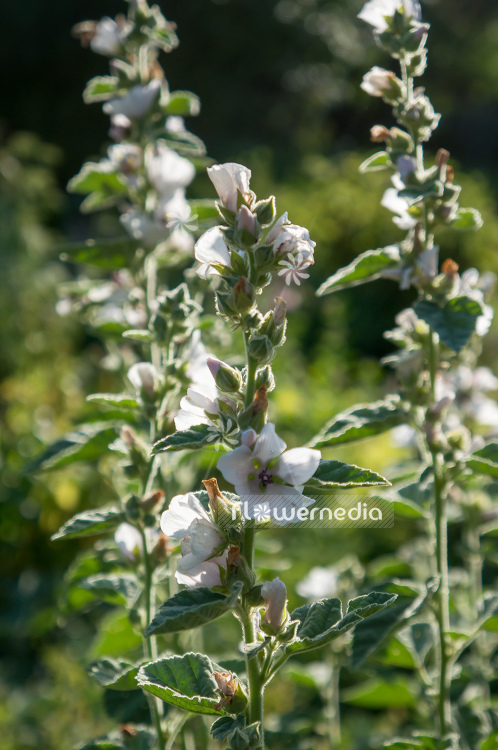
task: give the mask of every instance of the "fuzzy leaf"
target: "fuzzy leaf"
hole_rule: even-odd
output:
[[[417,695],[408,683],[399,681],[393,682],[387,682],[379,679],[375,679],[347,689],[343,693],[341,700],[346,703],[364,708],[373,709],[404,708],[413,707],[416,703],[417,699]]]
[[[201,654],[188,653],[183,656],[172,656],[155,661],[142,667],[139,671],[137,678],[138,684],[144,689],[168,703],[195,713],[221,715],[225,714],[224,710],[216,708],[220,699],[213,673],[221,669],[206,656]]]
[[[324,460],[322,459],[314,475],[305,485],[314,489],[324,489],[335,487],[368,486],[390,485],[389,481],[373,471],[334,460]]]
[[[152,451],[153,455],[169,450],[192,450],[201,447],[210,443],[217,437],[217,433],[212,430],[207,424],[200,424],[192,427],[184,431],[178,431],[161,439],[154,444]]]
[[[364,618],[369,617],[377,612],[394,603],[397,598],[397,595],[383,592],[374,592],[361,596],[357,597],[348,602],[347,612],[355,612]]]
[[[309,447],[322,447],[349,442],[383,433],[398,425],[406,423],[406,415],[398,396],[392,396],[382,400],[368,404],[356,405],[335,416],[325,427],[320,434],[313,438],[309,443]]]
[[[88,196],[79,207],[82,212],[89,212],[102,209],[111,206],[127,193],[128,187],[123,175],[117,171],[110,171],[107,164],[87,163],[82,166],[81,171],[69,181],[67,188],[68,192],[82,194]]]
[[[118,270],[129,265],[132,260],[138,245],[137,241],[127,237],[119,237],[113,239],[89,240],[68,245],[59,248],[61,252],[61,260],[70,262],[83,263],[108,270]]]
[[[182,590],[162,604],[144,633],[145,637],[182,631],[198,627],[214,620],[233,608],[240,592],[241,584],[237,584],[233,588],[232,593],[228,596],[215,592],[208,588],[202,587]]]
[[[418,317],[425,321],[439,336],[442,342],[457,353],[465,346],[475,331],[477,320],[482,313],[482,306],[478,301],[465,296],[451,298],[443,307],[432,301],[422,300],[415,304],[414,309]]]
[[[188,91],[175,91],[170,94],[164,110],[167,115],[173,115],[185,117],[198,115],[200,111],[200,100],[196,95]]]
[[[340,269],[321,285],[317,291],[317,295],[321,296],[346,288],[351,287],[371,281],[381,277],[383,271],[398,267],[400,263],[399,253],[390,247],[374,250],[370,250],[358,256],[352,263],[345,267]]]
[[[459,208],[454,218],[451,222],[451,226],[458,229],[474,231],[482,227],[483,221],[480,213],[476,209],[470,208]]]
[[[76,431],[69,433],[50,446],[38,457],[26,467],[25,472],[30,473],[42,470],[49,470],[59,468],[80,461],[88,462],[98,459],[107,452],[109,444],[116,438],[116,430],[105,423],[92,423],[94,424],[83,425]]]
[[[135,576],[131,574],[110,574],[105,576],[93,576],[77,583],[79,586],[87,590],[94,592],[105,601],[114,605],[126,605],[131,606],[136,602],[141,590],[140,586]]]
[[[87,668],[88,673],[103,687],[113,690],[123,691],[136,690],[138,686],[135,678],[141,665],[133,665],[120,659],[114,659],[107,657],[94,662]]]
[[[70,539],[101,534],[113,529],[125,520],[125,513],[120,509],[114,506],[108,506],[95,510],[85,511],[74,516],[70,519],[51,537],[51,541],[62,539]]]
[[[390,157],[388,153],[384,151],[381,151],[374,154],[368,158],[360,165],[359,170],[362,174],[371,171],[375,171],[382,170],[386,168],[391,165],[391,161]]]
[[[474,452],[466,462],[467,466],[477,473],[493,477],[498,477],[498,443],[489,443],[482,448]]]
[[[86,400],[92,402],[101,404],[107,406],[126,410],[139,408],[139,404],[136,398],[129,394],[118,394],[96,393],[97,394],[92,394],[86,397]]]
[[[96,102],[105,101],[111,98],[115,97],[120,82],[116,76],[98,76],[93,78],[88,82],[83,94],[83,98],[86,104]]]
[[[218,740],[219,742],[223,742],[228,738],[229,738],[235,729],[243,729],[245,726],[245,718],[244,714],[240,714],[236,717],[228,716],[223,716],[216,720],[211,726],[210,731],[214,739]]]

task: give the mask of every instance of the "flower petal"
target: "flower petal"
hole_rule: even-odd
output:
[[[304,485],[313,475],[317,469],[321,458],[321,452],[317,450],[306,448],[295,448],[284,453],[275,465],[273,469],[274,473],[280,478],[292,485]]]
[[[281,455],[286,448],[286,443],[275,433],[275,425],[269,422],[264,427],[257,439],[253,449],[254,457],[260,462],[261,466],[266,467],[271,460]]]
[[[237,485],[246,481],[248,476],[254,472],[253,455],[251,451],[247,446],[244,445],[237,448],[233,451],[221,457],[218,461],[217,466],[225,479],[233,485]]]
[[[181,539],[187,534],[192,523],[196,520],[203,520],[211,523],[210,519],[200,502],[191,492],[186,495],[178,495],[172,498],[168,509],[164,511],[161,517],[161,529],[166,536],[176,539]]]

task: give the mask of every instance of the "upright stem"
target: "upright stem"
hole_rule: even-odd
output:
[[[244,340],[246,356],[246,363],[247,369],[246,384],[245,401],[244,405],[246,408],[250,406],[254,399],[256,374],[257,368],[257,363],[250,357],[248,347],[249,334],[244,333]]]
[[[139,529],[142,537],[144,568],[145,572],[144,581],[145,607],[145,616],[147,625],[151,622],[152,616],[152,593],[153,589],[152,576],[152,569],[145,530]],[[166,739],[162,729],[159,699],[147,693],[147,698],[152,718],[156,731],[159,750],[165,750],[166,744]],[[144,652],[147,659],[153,660],[157,658],[157,642],[155,636],[143,639]]]
[[[259,749],[264,750],[264,731],[263,727],[264,709],[264,688],[257,655],[251,658],[246,653],[246,659],[249,693],[249,704],[247,713],[248,723],[260,722],[261,732],[261,742]],[[256,633],[254,617],[249,606],[241,620],[243,632],[244,643],[248,644],[256,642]],[[254,541],[255,531],[253,527],[246,526],[243,539],[242,552],[250,567],[253,568],[254,550]]]
[[[446,640],[450,627],[449,589],[448,570],[448,549],[447,538],[448,532],[444,492],[445,482],[443,474],[443,456],[439,450],[431,448],[432,463],[434,476],[434,517],[436,552],[436,568],[440,579],[440,583],[437,594],[437,617],[439,636],[439,663],[438,712],[441,737],[443,738],[450,730],[451,720],[450,688],[451,684],[450,663]],[[437,349],[434,339],[434,335],[431,331],[429,347],[429,364],[431,383],[431,393],[434,404],[436,395],[436,382],[438,366],[437,357]]]

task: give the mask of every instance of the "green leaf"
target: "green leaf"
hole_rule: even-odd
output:
[[[383,592],[374,592],[361,596],[357,597],[348,602],[347,612],[355,612],[363,618],[369,617],[377,612],[394,603],[397,598],[397,595]]]
[[[498,477],[498,443],[490,443],[471,454],[470,458],[466,460],[467,466],[477,473],[493,477]]]
[[[385,479],[375,472],[359,467],[334,460],[326,460],[322,459],[314,475],[305,485],[315,489],[323,489],[334,487],[369,486],[390,485],[389,481]]]
[[[372,281],[381,277],[383,271],[388,269],[397,268],[400,264],[399,249],[394,246],[375,250],[370,250],[360,255],[349,265],[339,270],[321,285],[317,291],[317,295],[320,296],[346,288]]]
[[[407,419],[406,412],[402,405],[399,396],[390,396],[383,400],[367,404],[356,405],[335,416],[325,427],[320,434],[313,438],[309,443],[309,447],[321,447],[350,442],[386,432],[396,426],[406,423]]]
[[[434,643],[434,634],[432,626],[429,623],[423,622],[412,624],[398,634],[398,639],[407,647],[419,668],[424,665],[426,658]]]
[[[297,639],[285,647],[285,652],[290,653],[305,651],[318,648],[333,640],[349,630],[357,623],[361,621],[361,616],[354,613],[347,614],[344,618],[341,618],[342,612],[341,601],[336,598],[320,600],[296,609],[291,615],[291,621],[295,620],[299,622],[296,633]]]
[[[128,186],[123,175],[117,171],[109,171],[108,164],[86,163],[78,174],[69,181],[67,188],[68,192],[88,195],[79,208],[83,212],[89,212],[111,206],[128,192]]]
[[[92,394],[86,397],[86,400],[92,402],[101,404],[107,406],[126,410],[139,408],[140,404],[136,398],[129,394],[119,394],[97,393],[96,394]]]
[[[123,691],[136,690],[138,686],[135,679],[141,664],[133,665],[123,660],[106,657],[106,658],[93,662],[87,669],[90,675],[103,687],[114,690]]]
[[[362,174],[370,171],[376,171],[385,169],[392,164],[390,157],[388,153],[384,151],[381,151],[374,154],[368,158],[360,165],[359,170]]]
[[[89,462],[98,459],[108,451],[108,446],[116,437],[116,429],[105,423],[100,422],[80,426],[78,430],[67,434],[49,447],[38,457],[26,467],[25,472],[30,473],[42,470],[50,470],[63,467],[79,461]]]
[[[170,94],[166,105],[163,109],[167,115],[175,115],[184,117],[189,116],[197,116],[200,111],[200,100],[196,95],[188,91],[175,91]]]
[[[152,451],[153,455],[169,450],[194,450],[210,443],[217,437],[217,433],[213,432],[209,425],[203,424],[196,425],[184,431],[178,431],[161,439],[154,444]]]
[[[216,720],[211,726],[210,731],[214,739],[223,742],[228,738],[229,738],[235,729],[243,729],[245,726],[245,718],[244,714],[240,714],[236,717],[228,716],[223,716]]]
[[[156,339],[153,333],[147,329],[130,329],[123,332],[122,336],[127,339],[132,339],[144,343],[151,343]]]
[[[98,76],[93,78],[88,82],[83,94],[84,103],[91,103],[105,101],[116,96],[119,84],[118,78],[114,76]]]
[[[100,623],[99,630],[95,640],[92,645],[92,657],[96,659],[102,657],[115,656],[120,659],[123,653],[134,653],[142,646],[142,640],[141,635],[134,630],[129,618],[128,613],[121,609],[113,609]]]
[[[451,298],[443,308],[433,301],[421,300],[415,304],[414,309],[418,317],[423,320],[438,334],[441,341],[452,350],[459,352],[467,343],[476,329],[476,322],[483,312],[481,304],[477,300],[464,296]]]
[[[154,732],[151,728],[141,725],[131,725],[126,721],[126,727],[129,732],[115,731],[110,733],[104,737],[94,740],[78,748],[77,750],[153,750],[156,743],[156,737]]]
[[[474,231],[482,227],[483,221],[480,213],[476,209],[470,208],[459,208],[454,218],[451,222],[452,227],[463,230]]]
[[[60,258],[64,261],[82,263],[108,270],[117,270],[129,266],[135,254],[138,244],[136,240],[128,237],[119,237],[114,239],[89,240],[68,245],[59,248],[61,252]]]
[[[161,659],[142,667],[139,671],[137,681],[141,687],[166,702],[192,712],[204,714],[224,715],[225,711],[216,707],[220,699],[213,673],[221,669],[206,656],[201,654],[188,653],[183,656],[173,656]]]
[[[386,496],[379,499],[388,504],[392,504],[393,507],[396,514],[401,517],[415,519],[428,519],[428,514],[419,506],[410,500],[397,496],[392,497]]]
[[[236,603],[242,584],[237,583],[229,596],[215,592],[208,588],[202,587],[182,590],[163,603],[144,632],[145,636],[173,633],[198,627],[214,620],[233,608]]]
[[[479,750],[497,750],[498,746],[498,730],[490,735],[483,741],[479,747]]]
[[[197,216],[198,222],[219,221],[219,214],[216,206],[215,201],[207,199],[202,199],[198,200],[188,200],[192,216]]]
[[[408,683],[399,681],[393,682],[387,682],[380,679],[374,679],[343,691],[341,701],[364,708],[372,709],[407,708],[415,706],[418,699],[417,695]]]
[[[125,520],[125,513],[120,509],[114,506],[108,506],[95,510],[85,511],[74,516],[70,519],[51,537],[51,541],[62,539],[70,539],[101,534],[113,529]]]
[[[110,574],[106,576],[93,576],[78,583],[78,585],[87,590],[94,592],[105,601],[114,605],[124,605],[131,606],[136,602],[141,590],[139,583],[135,576],[131,574]]]
[[[400,595],[396,605],[384,609],[367,618],[356,627],[353,639],[352,656],[352,666],[356,667],[363,663],[404,621],[420,610],[428,598],[433,592],[436,583],[431,580],[419,596],[407,596],[402,594],[412,594],[412,589],[405,587],[394,586]]]

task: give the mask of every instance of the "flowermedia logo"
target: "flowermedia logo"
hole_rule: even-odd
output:
[[[267,501],[260,495],[240,497],[240,503],[232,506],[231,517],[227,525],[237,524],[241,518],[247,521],[253,520],[256,526],[269,527],[295,524],[308,528],[341,528],[364,527],[389,528],[394,525],[394,516],[393,505],[389,500],[376,497],[340,494],[306,497],[302,496],[274,495]]]
[[[284,267],[278,271],[278,276],[283,276],[288,286],[293,282],[300,286],[301,280],[309,278],[309,274],[304,271],[312,262],[308,259],[301,252],[296,255],[287,254],[287,260],[281,260],[278,265]]]

